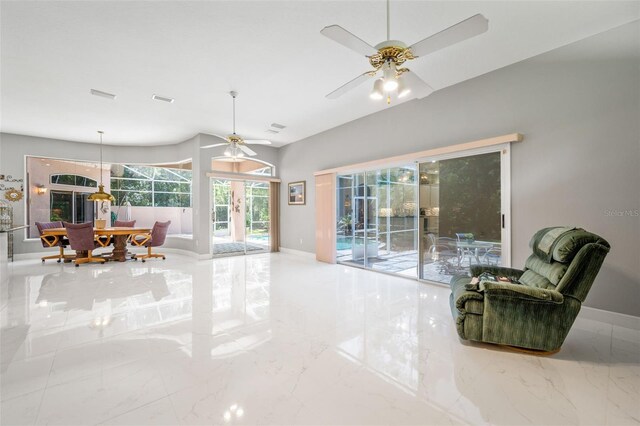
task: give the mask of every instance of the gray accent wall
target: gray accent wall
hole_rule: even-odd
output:
[[[427,98],[406,102],[279,149],[280,176],[283,182],[281,210],[281,247],[314,253],[315,234],[314,171],[517,132],[525,134],[525,141],[512,145],[512,265],[521,268],[530,252],[528,242],[534,232],[542,227],[558,225],[577,225],[600,235],[611,243],[612,249],[586,301],[588,306],[640,317],[640,128],[640,38],[638,21],[623,26],[436,92]],[[288,206],[286,198],[286,183],[300,180],[307,180],[307,203],[303,206]]]

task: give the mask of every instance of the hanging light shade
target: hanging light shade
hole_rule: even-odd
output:
[[[104,191],[103,178],[102,147],[103,131],[98,131],[100,139],[100,167],[99,171],[100,175],[100,183],[98,187],[98,191],[89,195],[87,198],[90,201],[108,201],[113,203],[117,200],[110,194]]]
[[[398,78],[398,89],[397,87],[398,98],[402,98],[409,94],[412,90],[407,86],[406,81],[404,75],[400,75]]]
[[[383,98],[384,97],[383,88],[383,80],[382,78],[378,78],[374,83],[372,90],[370,94],[370,98],[378,100]]]
[[[387,61],[383,67],[383,71],[384,89],[386,92],[390,92],[394,90],[398,87],[398,82],[396,78],[396,67],[391,61]]]

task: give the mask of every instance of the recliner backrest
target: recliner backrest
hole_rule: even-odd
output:
[[[520,280],[523,284],[548,289],[554,289],[564,294],[584,301],[610,247],[607,241],[597,235],[580,228],[555,227],[541,229],[533,237],[530,243],[533,253],[527,260],[525,266],[525,271]]]

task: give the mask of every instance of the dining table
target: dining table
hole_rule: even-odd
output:
[[[127,245],[128,240],[131,235],[144,234],[150,234],[151,228],[131,227],[111,227],[98,229],[94,227],[94,234],[99,247],[105,248],[113,242],[113,248],[110,254],[101,256],[111,261],[117,261],[122,262],[126,261],[128,252]],[[60,238],[67,236],[66,228],[51,228],[43,230],[42,236],[50,247],[56,246]],[[76,256],[81,258],[87,256],[87,251],[77,251]],[[54,238],[46,238],[48,236]]]
[[[481,252],[485,253],[494,246],[494,243],[486,241],[457,241],[456,245],[458,253],[458,266],[460,267],[465,257],[469,257],[469,264],[471,264],[472,257],[476,259],[477,264],[481,264]]]

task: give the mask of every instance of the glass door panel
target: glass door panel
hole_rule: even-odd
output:
[[[417,277],[417,188],[415,180],[416,170],[415,166],[375,170],[369,172],[337,176],[337,227],[336,250],[338,262],[351,264],[390,273],[396,273]]]
[[[244,227],[244,186],[243,182],[234,181],[223,179],[211,179],[212,197],[212,202],[211,211],[213,256],[221,256],[241,254],[245,254]]]
[[[61,221],[74,223],[73,204],[74,201],[73,192],[69,191],[51,191],[50,194],[51,207],[50,210],[50,221]]]
[[[245,188],[245,197],[246,201],[245,224],[246,228],[245,232],[247,252],[252,253],[270,251],[270,227],[269,202],[270,192],[269,183],[260,181],[247,181]]]
[[[75,202],[75,223],[93,222],[94,216],[94,210],[97,204],[87,199],[90,194],[88,193],[82,193],[74,192]]]
[[[477,264],[502,265],[501,249],[502,245],[501,208],[501,157],[500,152],[489,153],[422,163],[419,167],[420,242],[421,252],[420,278],[449,284],[452,275],[468,274],[472,265]]]
[[[211,182],[212,192],[212,204],[211,209],[213,256],[221,256],[265,252],[270,252],[270,218],[269,214],[270,188],[268,182],[218,179],[213,178]]]

